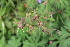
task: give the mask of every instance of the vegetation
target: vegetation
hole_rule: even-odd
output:
[[[70,47],[70,3],[69,5],[70,1],[68,0],[0,0],[0,47]]]

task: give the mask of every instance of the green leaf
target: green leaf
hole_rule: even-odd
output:
[[[48,42],[45,40],[40,41],[37,45],[37,46],[41,46],[46,44]]]
[[[48,20],[53,21],[55,21],[54,18],[48,18]]]
[[[0,16],[4,15],[6,11],[6,7],[4,8],[0,8]]]
[[[50,37],[49,40],[53,40],[58,39],[58,36],[54,36],[56,37]]]
[[[5,43],[5,37],[3,36],[0,40],[0,47],[4,47]]]
[[[21,38],[17,39],[13,36],[12,35],[11,40],[8,41],[8,46],[11,47],[16,47],[20,46],[21,42],[20,44],[20,39]]]

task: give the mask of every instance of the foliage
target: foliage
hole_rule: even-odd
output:
[[[69,6],[70,1],[68,0],[0,0],[0,47],[70,47],[69,43],[70,44],[69,40],[70,42],[70,24],[69,26],[70,20],[70,4]]]

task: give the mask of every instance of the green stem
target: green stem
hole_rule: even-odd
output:
[[[5,28],[4,30],[5,26],[3,21],[2,23],[2,27],[3,33],[2,31],[4,37],[4,32]]]

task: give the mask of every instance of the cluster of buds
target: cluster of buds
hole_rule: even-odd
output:
[[[30,13],[26,13],[26,16],[30,16],[32,14]]]
[[[48,2],[49,1],[44,1],[43,5],[44,4],[45,6]]]
[[[13,23],[17,24],[18,28],[23,29],[23,22],[21,22],[25,19],[23,18],[21,18],[19,22],[14,21]],[[15,17],[18,18],[20,17]]]
[[[38,20],[38,25],[43,25],[43,22],[39,21]]]
[[[33,19],[34,20],[35,20],[40,17],[37,15],[35,15]]]
[[[21,29],[23,29],[23,20],[26,18],[21,18],[19,23],[18,21],[18,27]]]
[[[18,22],[18,27],[21,29],[23,29],[22,22]]]
[[[34,11],[35,15],[37,13],[35,8]]]
[[[34,27],[28,24],[25,25],[30,28],[31,30],[35,30],[32,28]]]

